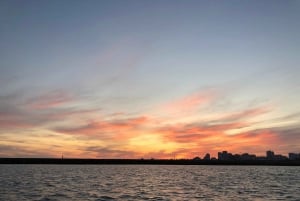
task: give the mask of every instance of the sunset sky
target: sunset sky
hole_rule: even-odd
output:
[[[226,150],[235,153],[251,153],[264,156],[266,150],[273,150],[277,153],[285,155],[290,152],[300,153],[300,1],[268,1],[264,0],[250,1],[182,1],[170,0],[156,1],[106,0],[100,1],[46,0],[42,1],[0,0],[0,157],[61,157],[62,152],[66,158],[190,158],[208,153],[215,157],[218,151]]]

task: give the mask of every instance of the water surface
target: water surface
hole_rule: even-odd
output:
[[[260,166],[212,166],[140,165],[0,165],[0,200],[113,200],[223,200],[300,200],[300,167]]]

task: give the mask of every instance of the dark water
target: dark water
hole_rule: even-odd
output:
[[[0,200],[99,200],[207,200],[296,200],[300,200],[300,167],[235,166],[168,166],[134,165],[34,165],[0,165]]]

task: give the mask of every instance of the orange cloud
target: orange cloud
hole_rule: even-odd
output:
[[[105,143],[109,144],[113,141],[122,144],[122,141],[127,144],[129,139],[134,139],[138,140],[142,139],[144,135],[149,137],[153,135],[154,142],[160,144],[169,143],[170,146],[166,146],[159,152],[155,152],[164,146],[156,146],[153,153],[151,151],[151,146],[139,151],[139,152],[147,155],[146,152],[150,153],[157,157],[161,153],[161,157],[169,156],[171,152],[177,152],[175,149],[179,150],[176,156],[192,156],[192,153],[202,153],[211,152],[213,154],[224,149],[229,149],[236,151],[242,151],[244,147],[244,151],[253,150],[250,148],[256,144],[261,144],[266,143],[265,138],[272,139],[272,142],[277,143],[276,139],[276,134],[264,131],[250,132],[246,132],[235,135],[228,135],[226,131],[233,129],[239,129],[251,126],[251,123],[242,120],[252,117],[258,116],[267,112],[268,110],[261,108],[255,108],[230,114],[210,122],[195,123],[157,124],[157,122],[167,122],[163,119],[150,119],[149,117],[143,116],[132,118],[93,121],[82,126],[67,128],[59,128],[55,131],[72,135],[81,135],[101,140]],[[133,151],[134,146],[128,144],[126,151],[132,151],[137,153],[137,150]],[[118,154],[126,154],[119,149]],[[184,153],[183,149],[189,153]],[[141,139],[137,137],[141,135]],[[143,149],[142,145],[139,149]],[[266,149],[264,147],[259,150]]]
[[[75,135],[93,136],[97,136],[104,139],[116,138],[119,140],[128,138],[136,133],[135,131],[141,127],[150,120],[147,117],[143,116],[140,117],[135,118],[121,119],[108,121],[102,120],[104,121],[94,121],[87,124],[79,127],[65,128],[56,128],[55,131],[58,132]]]
[[[233,152],[237,153],[242,152],[246,152],[258,154],[264,154],[266,150],[272,149],[276,149],[277,146],[281,144],[280,140],[278,136],[278,133],[272,130],[264,129],[260,130],[259,130],[247,132],[235,135],[231,135],[226,137],[226,142],[223,146],[224,150],[225,148]]]
[[[275,149],[281,147],[281,150],[287,150],[289,144],[295,149],[299,148],[299,141],[290,139],[296,139],[299,133],[297,129],[279,131],[275,129],[266,129],[254,130],[256,124],[249,120],[270,112],[269,108],[261,107],[257,107],[220,115],[208,120],[199,123],[197,117],[192,119],[182,119],[177,114],[168,118],[159,117],[155,118],[153,116],[143,115],[132,118],[125,118],[126,114],[122,113],[115,113],[100,117],[98,113],[99,109],[79,109],[75,110],[68,107],[61,107],[75,100],[67,93],[57,91],[31,99],[27,105],[17,104],[10,104],[7,100],[0,109],[0,124],[1,132],[5,134],[7,128],[19,129],[18,134],[24,128],[45,128],[45,131],[49,131],[46,127],[66,119],[66,123],[70,123],[70,127],[58,127],[50,130],[58,132],[56,137],[58,144],[60,140],[65,138],[71,139],[75,136],[77,142],[70,142],[66,151],[69,155],[75,156],[110,158],[137,158],[141,157],[150,158],[170,158],[174,155],[178,158],[191,158],[197,155],[201,156],[209,152],[215,157],[218,151],[227,150],[234,153],[245,152],[262,154],[268,149]],[[192,112],[215,101],[215,93],[211,92],[201,92],[187,96],[166,105],[167,109],[172,112],[180,112],[180,115],[188,112]],[[27,145],[21,145],[30,150],[38,149],[43,146],[36,146],[32,143]],[[160,109],[159,113],[168,112]],[[45,136],[44,139],[45,143],[49,138]],[[57,148],[59,152],[65,148]],[[229,135],[228,133],[235,133],[235,135]],[[235,132],[227,132],[227,131],[235,130]],[[53,145],[48,145],[47,149]],[[21,150],[15,153],[21,153]]]
[[[240,133],[235,135],[229,135],[225,132],[228,130],[241,128],[246,127],[250,124],[243,122],[232,122],[234,123],[212,124],[183,124],[167,125],[157,130],[158,133],[163,136],[166,142],[176,142],[178,147],[185,147],[188,151],[187,155],[192,155],[188,153],[193,153],[204,154],[208,152],[215,156],[218,151],[226,150],[235,152],[236,153],[244,152],[257,153],[264,153],[268,149],[272,149],[276,147],[280,142],[278,137],[278,133],[273,130],[264,129]],[[185,155],[182,153],[178,155]]]
[[[191,142],[200,141],[204,139],[218,136],[225,135],[225,131],[230,129],[244,127],[242,126],[246,126],[246,124],[242,123],[229,123],[225,124],[208,125],[186,124],[178,124],[170,126],[166,126],[158,129],[158,132],[161,132],[167,140],[169,140],[177,142]]]

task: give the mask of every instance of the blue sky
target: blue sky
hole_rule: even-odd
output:
[[[76,138],[69,134],[58,131],[59,126],[71,127],[78,124],[83,125],[101,121],[137,118],[144,115],[149,119],[161,122],[167,121],[161,127],[179,123],[185,125],[218,121],[222,115],[242,112],[254,108],[268,108],[264,115],[257,117],[257,121],[268,122],[262,125],[253,121],[240,132],[256,131],[260,129],[272,130],[298,128],[299,122],[300,83],[299,79],[300,25],[300,3],[295,1],[70,1],[0,1],[0,71],[2,127],[0,134],[7,136],[0,145],[11,148],[28,149],[40,156],[48,153],[41,153],[31,144],[18,145],[14,143],[21,131],[24,141],[31,139],[31,132],[11,126],[27,115],[31,123],[45,114],[70,110],[92,110],[97,112],[86,116],[82,115],[80,121],[69,117],[64,118],[64,123],[49,119],[29,126],[37,132],[53,132],[59,136],[55,139],[58,144],[63,141],[61,136]],[[161,140],[153,122],[142,122],[147,126],[147,133],[151,133],[153,143],[162,144],[157,149],[142,151],[143,154],[167,153],[189,148],[187,144],[180,144],[169,139],[172,146],[164,149],[165,138]],[[120,142],[117,150],[99,134],[98,138],[99,146],[108,150],[107,154],[123,152],[136,157],[136,148],[130,143],[143,135],[141,131],[124,141]],[[47,111],[31,111],[27,108],[28,104],[37,106]],[[77,150],[75,157],[87,146],[74,144],[73,148]],[[212,143],[205,149],[213,151],[221,147]],[[283,144],[282,152],[287,151],[290,141],[286,140]],[[292,141],[300,142],[299,136],[293,134]],[[271,144],[269,148],[278,148],[278,142]],[[38,139],[43,143],[47,137],[42,135]],[[293,116],[288,120],[276,120],[287,116]],[[187,104],[190,111],[185,111],[187,107],[182,107],[182,103]],[[299,145],[291,145],[295,149],[299,149]],[[176,105],[175,109],[165,105]],[[80,143],[84,144],[86,140],[80,139]],[[241,128],[229,128],[236,131]],[[111,131],[112,135],[119,135]],[[200,142],[194,146],[201,146]],[[196,148],[192,152],[198,152]]]

